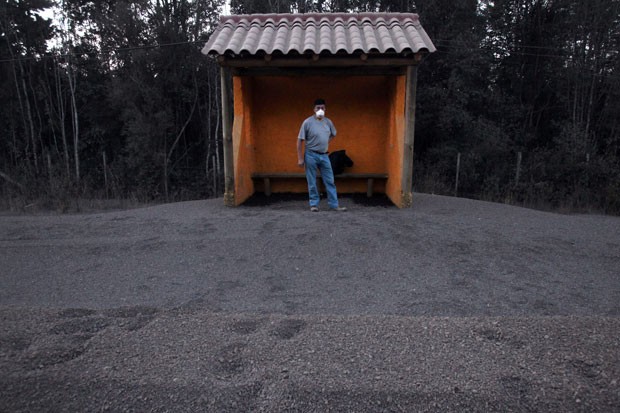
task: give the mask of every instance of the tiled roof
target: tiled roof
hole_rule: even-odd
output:
[[[250,55],[279,53],[286,55],[293,53],[335,54],[340,53],[348,54],[363,53],[398,54],[405,52],[435,51],[435,47],[421,25],[417,14],[407,13],[326,13],[322,14],[265,14],[222,16],[218,27],[202,50],[203,54],[231,54],[236,55],[245,54]]]

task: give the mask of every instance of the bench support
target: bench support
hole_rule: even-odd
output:
[[[373,178],[368,178],[367,185],[367,197],[370,198],[371,198],[373,194],[373,190],[374,180]]]
[[[270,178],[263,178],[264,188],[264,192],[265,196],[271,196],[271,191]]]

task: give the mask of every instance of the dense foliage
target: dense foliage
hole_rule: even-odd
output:
[[[222,171],[219,69],[214,60],[199,53],[224,7],[223,0],[141,0],[134,2],[115,0],[0,0],[0,191],[5,207],[37,202],[62,208],[70,199],[82,197],[133,198],[141,201],[194,199],[221,195]],[[232,13],[379,11],[415,11],[439,50],[424,60],[419,71],[414,171],[414,190],[454,195],[459,158],[458,195],[544,207],[620,212],[620,0],[465,0],[458,2],[443,0],[382,0],[371,2],[360,0],[232,0]],[[42,18],[42,10],[55,10],[55,19]]]

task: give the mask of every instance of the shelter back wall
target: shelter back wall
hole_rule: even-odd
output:
[[[237,132],[235,137],[237,150],[236,171],[237,203],[243,202],[254,190],[247,185],[251,182],[250,173],[293,172],[304,172],[297,165],[296,146],[299,129],[304,119],[312,115],[313,101],[320,96],[327,101],[326,115],[335,123],[338,133],[329,148],[330,152],[344,148],[356,164],[346,172],[354,173],[390,173],[390,180],[397,177],[391,172],[394,155],[386,152],[393,150],[396,131],[394,127],[395,95],[399,95],[394,77],[386,76],[318,76],[314,77],[286,76],[246,76],[235,79],[235,112]],[[304,179],[293,180],[272,180],[272,192],[304,192],[308,190]],[[366,182],[362,180],[338,180],[338,192],[366,192]],[[376,181],[375,191],[385,192],[385,182]]]
[[[330,151],[345,149],[356,165],[347,172],[386,172],[385,153],[389,130],[390,88],[391,84],[388,77],[257,77],[252,80],[252,102],[253,112],[252,133],[254,137],[256,160],[256,172],[299,172],[295,148],[300,127],[304,119],[312,115],[313,103],[316,98],[321,97],[327,101],[326,116],[333,121],[338,131],[337,136],[330,144]]]

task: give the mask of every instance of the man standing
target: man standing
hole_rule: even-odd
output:
[[[301,126],[297,142],[298,166],[305,167],[305,172],[308,186],[310,210],[317,213],[320,199],[316,181],[317,167],[321,173],[322,179],[326,189],[328,201],[329,209],[333,211],[346,211],[346,207],[340,207],[338,201],[337,192],[334,180],[334,175],[331,166],[328,154],[328,144],[336,135],[336,130],[331,120],[325,117],[326,105],[324,99],[317,99],[314,103],[314,115],[304,120]],[[305,141],[305,154],[302,147]]]

